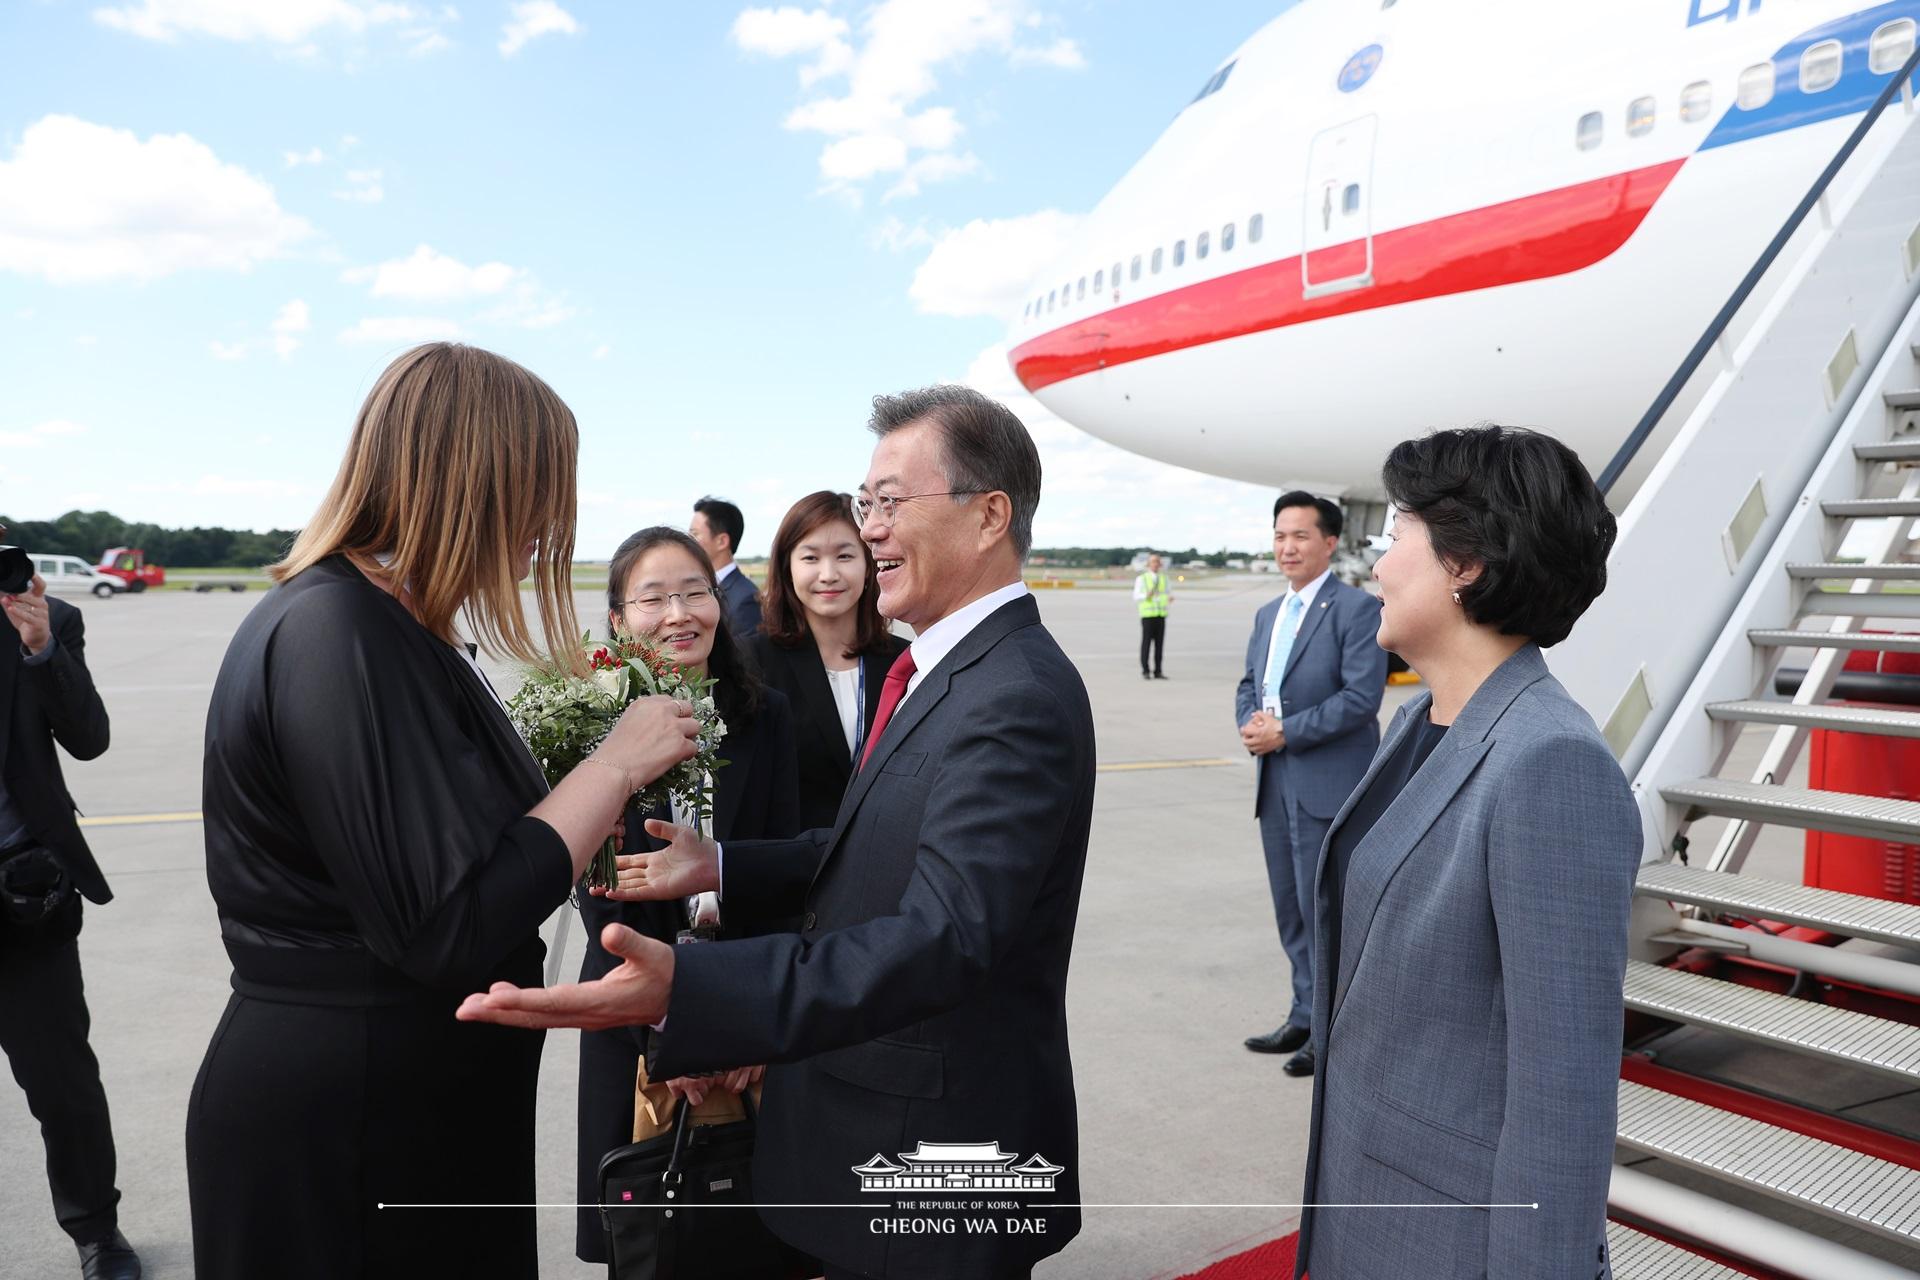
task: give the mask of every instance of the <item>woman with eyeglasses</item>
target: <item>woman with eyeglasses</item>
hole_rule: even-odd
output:
[[[751,653],[767,683],[785,694],[795,709],[801,829],[830,828],[835,822],[841,800],[874,721],[887,671],[908,642],[894,635],[877,609],[876,563],[859,534],[848,495],[822,490],[800,499],[785,516],[776,534],[769,560],[762,631],[752,638]]]
[[[608,571],[608,617],[612,633],[650,641],[680,667],[715,679],[713,695],[727,731],[717,750],[725,765],[713,774],[711,835],[719,841],[789,837],[803,829],[799,814],[793,717],[787,696],[761,682],[736,645],[719,596],[712,562],[697,542],[679,530],[657,525],[631,535],[617,550]],[[598,1203],[598,1164],[608,1151],[632,1141],[636,1071],[646,1049],[648,1027],[583,1032],[581,1036],[578,1095],[578,1202],[581,1206]],[[723,908],[705,896],[686,902],[616,902],[596,895],[579,900],[588,945],[579,980],[597,979],[620,964],[599,945],[606,924],[617,922],[671,945],[683,929],[707,938],[725,935]],[[575,1254],[588,1263],[605,1262],[604,1228],[597,1208],[578,1210]],[[682,820],[664,807],[651,813],[630,806],[624,819],[628,851],[663,847],[644,833],[644,819]],[[733,1072],[722,1084],[737,1091],[758,1079],[760,1067]]]

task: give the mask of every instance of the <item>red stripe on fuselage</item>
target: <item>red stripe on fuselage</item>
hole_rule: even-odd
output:
[[[1195,346],[1323,318],[1549,277],[1586,268],[1612,254],[1631,237],[1683,164],[1685,158],[1377,234],[1373,238],[1374,284],[1312,298],[1304,297],[1301,258],[1296,256],[1221,276],[1098,313],[1020,344],[1010,355],[1017,376],[1030,392],[1096,370]]]

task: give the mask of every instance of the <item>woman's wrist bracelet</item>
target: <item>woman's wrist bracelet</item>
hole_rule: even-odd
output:
[[[583,759],[582,764],[594,764],[614,771],[619,774],[629,796],[637,793],[639,789],[633,783],[631,775],[626,769],[609,761],[600,759],[595,755],[589,755]]]

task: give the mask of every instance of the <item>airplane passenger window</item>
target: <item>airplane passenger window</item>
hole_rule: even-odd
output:
[[[1361,202],[1361,187],[1357,184],[1349,184],[1343,189],[1342,202],[1342,208],[1343,216],[1351,216],[1359,211]]]
[[[1680,100],[1680,117],[1683,122],[1693,123],[1706,118],[1711,113],[1712,99],[1712,85],[1706,81],[1697,81],[1688,85],[1682,90]]]
[[[1739,75],[1736,102],[1741,109],[1754,110],[1765,106],[1772,99],[1775,89],[1775,69],[1771,62],[1753,65],[1742,71]]]
[[[1632,101],[1627,110],[1627,134],[1631,137],[1643,136],[1651,132],[1654,126],[1656,105],[1653,96],[1643,96]]]
[[[1120,283],[1121,275],[1121,264],[1117,261],[1111,266],[1110,279],[1113,287],[1117,289]]]
[[[1083,300],[1086,294],[1087,282],[1087,278],[1083,276],[1079,278],[1076,291],[1076,300]]]
[[[1903,18],[1884,24],[1873,32],[1869,46],[1869,70],[1875,74],[1890,74],[1900,68],[1913,53],[1916,41],[1916,21],[1910,18]]]
[[[1186,241],[1182,239],[1174,242],[1172,263],[1175,268],[1183,265],[1186,257]]]
[[[1105,274],[1104,270],[1097,270],[1094,277],[1093,289],[1096,295],[1104,291],[1104,286]]]
[[[1210,247],[1210,233],[1202,231],[1197,237],[1195,244],[1196,258],[1204,259],[1209,255]]]
[[[1056,290],[1050,290],[1046,302],[1047,310],[1052,311],[1055,306],[1055,302]]]
[[[1248,235],[1250,243],[1257,243],[1262,239],[1264,224],[1264,214],[1256,213],[1250,217],[1249,222]]]
[[[1137,281],[1140,277],[1142,269],[1142,259],[1140,255],[1135,255],[1131,260],[1129,276],[1130,280]]]
[[[1577,127],[1576,142],[1578,149],[1585,151],[1595,149],[1600,145],[1603,135],[1603,118],[1600,112],[1589,112],[1580,117]]]
[[[1811,46],[1801,56],[1799,71],[1799,83],[1802,93],[1824,92],[1838,82],[1841,76],[1843,57],[1843,46],[1839,40],[1825,40]]]
[[[1220,245],[1222,252],[1230,252],[1235,246],[1235,224],[1230,222],[1223,226],[1220,235]]]
[[[1163,250],[1157,246],[1151,256],[1151,272],[1156,274],[1160,272],[1162,268],[1163,256]]]

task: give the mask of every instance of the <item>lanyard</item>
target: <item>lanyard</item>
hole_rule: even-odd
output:
[[[865,700],[864,693],[865,686],[864,655],[856,663],[857,682],[855,726],[855,738],[852,751],[852,759],[857,763],[860,759],[867,732]]]

